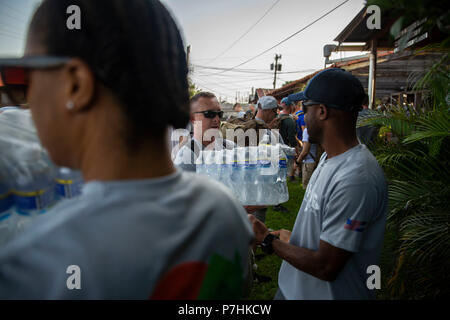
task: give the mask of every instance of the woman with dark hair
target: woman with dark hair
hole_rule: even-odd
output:
[[[17,59],[0,59],[0,74],[11,68],[24,70],[28,102],[39,137],[55,164],[81,170],[86,181],[81,198],[61,201],[47,215],[40,217],[28,231],[0,250],[0,298],[86,298],[107,299],[126,298],[136,299],[239,298],[246,275],[247,255],[252,233],[245,211],[226,188],[201,176],[176,170],[171,160],[167,140],[168,127],[184,128],[189,120],[189,102],[186,59],[180,34],[168,11],[158,0],[45,0],[36,11],[30,24],[24,57]],[[67,8],[73,5],[80,7],[80,29],[68,29],[67,24]],[[8,86],[8,79],[3,76],[3,82]]]

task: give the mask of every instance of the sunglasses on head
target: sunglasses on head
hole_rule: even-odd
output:
[[[207,118],[212,119],[216,117],[217,116],[219,116],[219,118],[222,118],[224,113],[223,111],[206,110],[206,111],[193,112],[196,113],[202,113],[206,119]]]
[[[0,59],[0,87],[3,86],[6,95],[11,103],[18,105],[23,103],[24,98],[23,95],[27,93],[29,82],[29,70],[43,70],[57,68],[64,66],[70,59],[69,57],[43,56],[31,56],[18,59]],[[17,92],[23,92],[20,94]]]

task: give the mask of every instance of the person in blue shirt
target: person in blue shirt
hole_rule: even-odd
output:
[[[303,112],[301,103],[299,104],[300,110],[294,113],[297,118],[296,122],[298,127],[297,136],[298,140],[301,141],[302,141],[302,137],[303,131],[306,127],[306,125],[304,119],[304,112]]]

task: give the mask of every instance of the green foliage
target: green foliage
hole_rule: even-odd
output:
[[[430,31],[435,28],[439,29],[440,32],[444,34],[450,34],[450,12],[448,9],[448,0],[367,0],[366,5],[378,5],[380,8],[383,16],[389,20],[392,19],[395,21],[391,27],[390,31],[391,39],[392,41],[399,33],[399,32],[413,23],[426,18],[426,20],[421,27],[423,31]],[[401,51],[405,48],[408,40],[413,34],[414,30],[410,29],[405,37],[401,37],[398,47]]]
[[[450,191],[450,139],[449,90],[450,83],[449,70],[449,54],[444,54],[441,60],[436,63],[414,87],[419,90],[427,90],[429,96],[428,103],[416,109],[392,107],[385,113],[373,111],[358,121],[358,125],[375,125],[383,128],[380,132],[382,136],[372,150],[389,179],[389,203],[388,230],[395,230],[397,234],[395,241],[391,242],[391,248],[396,251],[395,268],[393,265],[388,285],[391,298],[429,298],[442,297],[450,292],[450,232],[450,211],[449,207]]]
[[[394,37],[399,31],[415,21],[424,18],[428,18],[428,22],[424,28],[428,30],[436,26],[443,32],[449,31],[444,27],[448,26],[449,15],[448,12],[448,0],[367,0],[367,6],[374,5],[378,5],[383,13],[387,13],[387,16],[391,18],[398,18],[397,23],[393,26],[396,31]]]
[[[289,84],[293,82],[294,81],[285,81],[282,85],[281,87],[285,87],[284,86]]]
[[[191,77],[188,77],[189,91],[189,97],[191,98],[196,94],[201,92],[202,90],[195,85],[190,78]]]

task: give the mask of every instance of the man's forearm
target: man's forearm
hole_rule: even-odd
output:
[[[272,242],[272,246],[275,254],[293,266],[298,269],[322,280],[328,281],[332,281],[332,276],[330,276],[328,271],[326,267],[326,262],[318,256],[317,251],[315,251],[293,245],[282,241],[278,239],[276,239]]]
[[[303,148],[302,151],[299,156],[297,160],[297,162],[301,162],[300,163],[303,161],[307,154],[305,151],[305,148]]]

